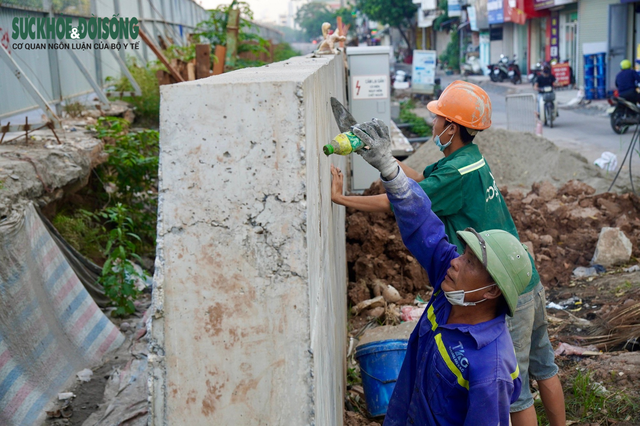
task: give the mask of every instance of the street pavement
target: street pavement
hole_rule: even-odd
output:
[[[606,109],[609,105],[606,100],[592,101],[590,105],[563,109],[562,105],[577,97],[578,90],[557,90],[556,97],[559,107],[559,116],[554,123],[554,128],[544,127],[543,132],[544,137],[554,142],[557,146],[575,151],[581,154],[592,164],[605,150],[617,154],[618,164],[622,162],[631,140],[634,129],[629,129],[626,135],[618,135],[613,132]],[[508,82],[502,83],[491,82],[488,77],[471,75],[468,79],[484,88],[491,98],[493,110],[492,120],[494,127],[507,128],[506,99],[507,95],[518,93],[534,93],[532,86],[526,82],[516,85]],[[636,146],[637,151],[633,156],[632,170],[634,175],[640,177],[640,147]],[[441,79],[443,87],[462,76],[448,76],[443,74],[438,75]],[[619,179],[628,180],[628,159],[623,168]]]

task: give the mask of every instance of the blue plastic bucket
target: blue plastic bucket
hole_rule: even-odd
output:
[[[408,340],[384,340],[365,344],[357,348],[355,356],[360,365],[362,381],[369,414],[374,417],[385,415],[406,353]]]

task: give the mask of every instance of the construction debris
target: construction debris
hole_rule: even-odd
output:
[[[600,264],[606,267],[623,264],[629,261],[632,253],[632,246],[631,242],[624,233],[618,228],[603,227],[600,233],[592,261],[593,264]]]

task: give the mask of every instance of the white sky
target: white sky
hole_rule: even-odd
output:
[[[279,15],[287,13],[289,0],[245,0],[250,6],[254,13],[254,18],[259,21],[268,22],[276,22]],[[195,0],[199,3],[206,9],[210,9],[214,8],[220,4],[230,4],[231,0],[226,1],[214,0]]]

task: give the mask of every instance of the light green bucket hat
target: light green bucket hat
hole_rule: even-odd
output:
[[[457,235],[464,241],[483,264],[500,289],[509,307],[509,315],[513,316],[516,310],[518,297],[530,282],[532,271],[532,265],[526,248],[511,234],[503,230],[492,230],[477,232],[472,228],[468,228],[464,231],[458,231]]]

